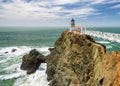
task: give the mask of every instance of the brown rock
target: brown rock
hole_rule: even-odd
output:
[[[47,57],[46,64],[47,62],[47,70],[46,72],[48,76],[47,78],[49,82],[51,79],[51,81],[50,85],[53,86],[120,86],[120,51],[118,52],[116,52],[106,53],[106,48],[104,45],[97,43],[89,36],[85,35],[77,34],[73,32],[72,32],[67,31],[63,32],[61,36],[55,43],[55,47],[52,51]]]
[[[53,48],[52,48],[47,49],[51,52],[55,49]]]
[[[120,79],[119,74],[120,76],[120,53],[112,52],[111,53],[107,53],[102,57],[101,61],[100,61],[96,64],[96,68],[97,70],[95,72],[95,77],[99,83],[100,84],[104,86],[120,86],[120,82],[119,84]],[[98,69],[99,68],[101,69]]]
[[[22,70],[26,70],[28,75],[29,74],[30,74],[35,72],[39,67],[41,63],[45,63],[45,59],[44,56],[35,49],[31,50],[29,54],[23,56],[22,61],[21,68]]]
[[[47,64],[47,68],[46,72],[48,76],[47,75],[47,80],[50,81],[50,86],[120,86],[120,51],[116,52],[106,52],[106,47],[103,45],[99,43],[96,43],[90,36],[83,34],[77,34],[73,32],[66,31],[62,33],[60,38],[55,42],[55,44],[54,48],[50,48],[51,53],[44,58],[42,57],[44,56],[34,49],[28,54],[23,57],[23,61],[20,69],[27,70],[28,75],[29,74],[35,72],[36,70],[42,62],[46,62]]]
[[[17,51],[17,49],[12,49],[11,52],[13,52]]]
[[[7,54],[9,52],[7,51],[3,53]]]

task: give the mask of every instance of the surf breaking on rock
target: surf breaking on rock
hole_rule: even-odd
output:
[[[51,51],[49,55],[45,56],[44,55],[44,60],[47,65],[47,71],[46,69],[47,76],[47,80],[51,82],[50,83],[49,85],[54,86],[87,86],[85,85],[92,86],[102,86],[100,85],[109,86],[116,86],[120,85],[119,81],[120,79],[119,75],[120,63],[120,51],[116,52],[112,51],[114,52],[107,53],[106,50],[105,46],[101,44],[94,41],[90,36],[83,34],[77,34],[73,32],[65,31],[64,31],[55,43],[54,48],[48,49]],[[35,58],[38,58],[39,54],[39,52],[37,56],[36,54],[36,53],[38,51],[34,50],[35,52],[31,54],[34,55],[36,55],[34,58],[35,59],[31,59],[30,54],[27,56],[23,58],[27,60],[23,60],[22,64],[25,63],[27,64],[21,65],[23,67],[27,65],[29,70],[25,69],[28,71],[32,69],[35,71],[39,66],[37,65],[37,68],[33,69],[34,64],[35,64],[38,62],[39,62],[40,65],[43,62],[39,61],[38,60],[42,59],[40,57],[36,62],[36,60]],[[31,64],[32,62],[32,66]]]

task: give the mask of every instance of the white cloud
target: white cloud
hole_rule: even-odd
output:
[[[82,1],[80,0],[53,0],[54,5],[55,4],[60,4],[58,5],[65,4],[72,4]]]
[[[52,2],[45,0],[47,1],[33,2],[33,1],[29,3],[19,0],[14,0],[13,3],[2,3],[1,5],[2,9],[0,9],[0,18],[11,19],[20,19],[18,20],[25,19],[42,19],[49,18],[47,19],[51,18],[49,19],[53,18],[51,19],[62,18],[71,17],[75,16],[75,17],[79,16],[80,17],[84,17],[95,14],[94,11],[95,13],[95,9],[90,7],[79,8],[73,9],[69,9],[62,7],[64,6],[60,6],[58,5],[65,4],[70,4],[75,3],[81,1],[79,0],[64,0],[66,1],[58,0],[53,0]],[[60,4],[55,6],[55,3],[58,4]]]
[[[61,0],[37,0],[29,2],[29,3],[22,0],[13,0],[13,2],[9,3],[0,3],[0,7],[2,7],[2,9],[0,9],[0,22],[4,22],[1,20],[7,20],[8,24],[13,25],[19,25],[20,22],[22,26],[27,24],[28,26],[33,24],[34,25],[49,25],[56,24],[57,26],[57,22],[59,23],[58,25],[62,22],[65,26],[66,25],[65,22],[63,23],[64,19],[66,22],[68,18],[69,19],[73,17],[77,19],[79,18],[81,19],[85,19],[85,20],[89,18],[88,16],[95,15],[99,15],[98,10],[92,5],[98,5],[100,3],[104,3],[103,0],[63,0],[65,1]],[[76,5],[77,2],[78,7],[66,7],[69,6]],[[94,4],[92,4],[89,3],[93,3]],[[90,5],[89,5],[87,4],[91,4]],[[6,24],[5,22],[4,24]],[[79,5],[80,4],[80,7]]]
[[[117,4],[117,5],[110,7],[113,8],[120,8],[120,4]]]
[[[106,1],[104,0],[94,0],[89,4],[94,4],[92,5],[97,4],[104,3]]]
[[[108,4],[119,3],[120,1],[120,0],[85,0],[86,1],[90,2],[90,5],[95,5],[104,4]],[[83,0],[83,1],[84,1],[84,0]]]
[[[4,18],[15,19],[26,19],[24,18],[28,19],[26,18],[31,19],[29,18],[33,19],[36,18],[34,19],[49,18],[58,18],[59,16],[51,12],[56,12],[60,10],[62,8],[58,6],[49,8],[42,7],[41,8],[39,4],[35,4],[29,3],[19,2],[19,3],[18,5],[15,1],[15,3],[3,4],[1,5],[3,9],[1,10],[0,11],[1,15],[0,13],[0,17]]]
[[[107,0],[106,4],[107,3],[115,3],[120,2],[120,0]]]
[[[120,15],[120,12],[116,13]]]
[[[81,9],[66,10],[62,11],[64,12],[68,12],[69,14],[65,16],[67,16],[72,17],[70,16],[74,17],[78,17],[76,16],[82,17],[86,17],[86,16],[94,14],[95,10],[96,9],[90,8],[83,8]]]
[[[89,17],[87,16],[100,16],[100,14],[102,14],[100,10],[102,10],[99,6],[108,4],[120,2],[120,0],[29,0],[31,1],[25,0],[9,0],[9,1],[5,3],[1,2],[4,0],[0,0],[0,22],[6,21],[4,20],[12,21],[16,23],[18,22],[18,26],[21,21],[23,25],[25,21],[26,22],[32,22],[32,24],[40,23],[44,25],[44,21],[46,26],[47,25],[46,22],[53,24],[50,22],[52,21],[56,23],[56,21],[60,22],[69,19],[73,17],[80,20],[81,19],[85,19],[89,20]],[[112,7],[115,8],[120,8],[119,4],[115,6]],[[120,12],[118,11],[119,13],[116,14],[120,14]],[[10,2],[11,1],[13,2]],[[1,26],[1,23],[0,24]],[[29,26],[29,23],[28,24]]]

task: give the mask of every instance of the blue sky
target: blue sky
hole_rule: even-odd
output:
[[[120,27],[120,0],[0,0],[0,26],[69,26],[71,18],[73,18],[76,20],[76,24],[78,25],[85,26],[98,26],[102,27],[107,26],[113,26]]]

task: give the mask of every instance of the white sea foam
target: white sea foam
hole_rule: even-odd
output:
[[[43,47],[39,49],[41,52],[49,52],[48,48],[50,47]]]
[[[0,81],[3,80],[11,79],[16,78],[16,82],[15,82],[14,86],[47,86],[48,84],[47,79],[47,75],[45,74],[46,68],[46,64],[42,64],[38,70],[37,69],[36,73],[29,75],[27,75],[25,71],[20,70],[20,67],[23,55],[26,55],[24,54],[29,53],[30,50],[35,48],[36,49],[42,53],[42,54],[46,55],[50,53],[48,49],[50,47],[34,47],[22,46],[16,47],[16,46],[14,47],[10,47],[0,48],[0,59],[3,59],[0,62],[3,66],[7,63],[8,65],[10,65],[5,67],[1,70],[0,71],[7,71],[5,72],[8,74],[0,75]],[[14,52],[12,52],[12,49],[16,49],[16,51]],[[17,60],[21,60],[17,62],[16,62]],[[14,63],[11,63],[12,61]],[[4,52],[9,52],[7,53]],[[10,60],[11,62],[9,62]]]
[[[86,33],[88,35],[95,36],[93,37],[101,38],[105,40],[110,40],[108,41],[116,42],[120,43],[120,34],[112,33],[105,32],[95,31],[91,31],[87,30]]]
[[[23,77],[18,78],[15,83],[14,86],[48,86],[49,82],[47,80],[47,76],[45,72],[46,70],[46,64],[41,64],[40,68],[33,74],[29,75],[26,75]]]
[[[38,47],[29,47],[25,46],[22,46],[18,47],[10,47],[0,48],[0,59],[2,58],[2,60],[0,60],[0,64],[1,63],[4,63],[10,61],[8,60],[12,60],[16,58],[16,57],[19,58],[23,58],[21,57],[27,53],[29,53],[29,51],[35,48],[36,49],[45,55],[49,54],[50,53],[48,49],[50,47],[40,47],[42,48]],[[14,52],[12,52],[12,49],[16,49],[16,51]],[[6,52],[8,53],[5,53]],[[4,57],[4,58],[3,59],[3,57]]]
[[[18,73],[8,74],[4,75],[0,75],[0,81],[5,80],[17,78],[24,76],[26,73],[24,72],[20,72]]]
[[[113,47],[111,45],[107,45],[106,48],[109,49]]]
[[[20,69],[20,65],[21,63],[17,64],[14,64],[3,69],[4,72],[5,70],[7,74],[3,75],[0,75],[0,80],[4,80],[18,78],[24,76],[26,73],[27,72]]]
[[[21,55],[31,50],[33,48],[25,46],[20,46],[22,47],[9,47],[1,48],[0,51],[0,55],[17,55],[15,56]],[[16,51],[14,52],[12,52],[12,49],[16,49]],[[6,52],[8,53],[5,53]]]
[[[0,51],[0,55],[3,55],[1,56],[5,55],[9,56],[8,55],[10,56],[11,55],[16,55],[17,56],[22,55],[29,52],[30,50],[35,48],[36,49],[42,53],[44,53],[46,54],[44,55],[49,54],[49,50],[47,49],[50,47],[34,47],[22,46],[18,47],[14,46],[16,47],[9,47],[1,48]],[[16,49],[16,51],[14,52],[12,52],[12,49]],[[6,54],[6,52],[7,52],[7,53]]]
[[[4,63],[8,61],[9,60],[11,59],[9,58],[1,60],[0,59],[0,63]]]
[[[0,64],[1,62],[2,64],[12,60],[13,61],[17,59],[22,57],[23,55],[31,50],[31,48],[23,46],[21,47],[9,47],[1,48],[0,51],[0,56],[1,54],[0,59],[2,58],[2,60],[0,60]],[[12,49],[16,49],[16,51],[14,52],[12,52]],[[7,52],[9,53],[4,53]]]
[[[42,54],[46,56],[47,55],[51,52],[48,50],[50,47],[42,47],[40,48],[38,47],[34,48],[36,49],[42,53]]]
[[[6,71],[7,73],[20,72],[21,72],[20,67],[21,63],[17,63],[19,64],[14,64],[3,69],[3,71]]]
[[[111,42],[105,41],[96,41],[96,42],[104,44],[109,44]]]

